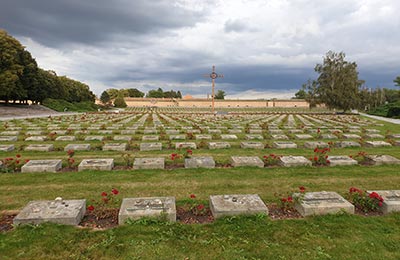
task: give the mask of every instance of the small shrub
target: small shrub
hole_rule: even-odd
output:
[[[383,206],[383,202],[384,200],[380,195],[375,192],[373,192],[369,194],[367,192],[354,187],[351,187],[349,190],[348,197],[349,201],[356,207],[364,212],[377,211]]]

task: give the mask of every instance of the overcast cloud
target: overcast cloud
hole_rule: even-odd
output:
[[[217,80],[217,89],[225,90],[229,98],[280,98],[291,97],[307,79],[316,77],[313,68],[329,50],[346,52],[347,60],[357,62],[361,80],[365,80],[368,87],[394,87],[393,79],[400,74],[400,15],[400,1],[394,0],[243,0],[150,0],[85,0],[1,0],[0,5],[0,26],[23,43],[36,59],[39,66],[87,83],[97,95],[107,88],[138,88],[146,93],[150,89],[161,87],[165,90],[175,89],[194,96],[204,97],[211,91],[210,80],[202,76],[210,72],[212,65],[216,65],[217,73],[224,73],[224,78]]]

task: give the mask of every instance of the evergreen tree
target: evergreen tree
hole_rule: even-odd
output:
[[[111,100],[109,95],[107,91],[103,91],[100,97],[100,101],[104,104],[105,104],[105,105],[109,103],[110,101]]]
[[[216,94],[215,95],[215,99],[224,99],[226,95],[225,91],[221,90],[218,90]]]
[[[115,107],[119,108],[123,108],[127,107],[127,105],[124,99],[123,94],[122,96],[121,94],[116,97],[118,98],[115,98],[114,103]]]

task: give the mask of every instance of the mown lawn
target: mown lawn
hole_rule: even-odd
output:
[[[21,227],[0,235],[0,259],[186,259],[364,259],[400,259],[400,214],[392,214],[387,216],[369,217],[338,215],[291,220],[270,220],[267,216],[240,217],[226,218],[207,225],[186,225],[179,223],[171,224],[152,221],[139,221],[129,225],[108,230],[97,231],[51,224]],[[196,194],[200,201],[207,203],[210,194],[258,193],[266,203],[276,202],[275,193],[285,193],[304,185],[309,191],[332,190],[345,195],[350,186],[355,186],[365,189],[399,189],[400,175],[396,166],[353,166],[347,167],[316,168],[312,167],[288,168],[239,168],[207,170],[203,169],[191,170],[187,169],[165,170],[94,172],[96,171],[61,173],[10,174],[0,174],[0,210],[14,210],[22,208],[29,200],[53,199],[58,196],[68,199],[86,198],[98,200],[102,191],[107,191],[114,187],[120,190],[120,197],[155,196],[175,196],[179,205],[192,193]]]

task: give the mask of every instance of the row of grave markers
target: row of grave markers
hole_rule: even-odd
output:
[[[62,167],[62,160],[30,160],[21,167],[21,172],[58,172]],[[107,159],[83,159],[78,166],[78,171],[91,170],[98,170],[109,171],[113,169],[114,165],[114,161],[111,157]],[[212,156],[194,156],[190,158],[185,158],[184,163],[184,168],[215,168],[216,164]],[[161,157],[156,158],[135,158],[133,165],[134,169],[165,169],[165,158]],[[231,165],[234,167],[245,167],[247,166],[264,168],[265,164],[263,160],[256,156],[231,156]],[[312,162],[303,156],[280,156],[277,158],[280,166],[288,167],[307,166],[311,166]],[[371,163],[376,165],[389,164],[400,164],[400,160],[390,155],[367,155],[367,157]],[[327,158],[330,166],[340,166],[355,165],[359,163],[348,156],[328,156]]]
[[[78,225],[84,216],[86,211],[86,200],[64,200],[61,198],[57,198],[53,201],[32,201],[27,204],[18,215],[14,218],[13,223],[17,225],[22,224],[39,224],[45,222],[51,222],[69,225]],[[174,197],[146,197],[142,198],[123,198],[118,217],[119,226],[123,224],[129,219],[135,220],[144,217],[158,217],[165,216],[167,221],[176,222],[176,209]],[[235,195],[211,195],[209,198],[210,209],[212,214],[215,219],[227,216],[260,214],[268,214],[268,208],[257,194],[237,194]],[[332,214],[340,212],[346,212],[350,214],[354,214],[355,209],[354,205],[335,192],[309,192],[305,193],[301,200],[295,203],[295,209],[303,216]],[[380,210],[385,214],[400,211],[400,190],[380,190],[376,191],[367,191],[368,194],[375,192],[383,198],[383,204]],[[293,196],[300,196],[296,192]]]

